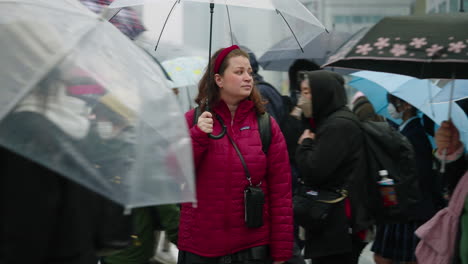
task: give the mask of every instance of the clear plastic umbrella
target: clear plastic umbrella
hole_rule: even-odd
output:
[[[176,43],[181,41],[200,48],[207,47],[210,41],[214,50],[234,44],[245,46],[259,55],[284,38],[294,36],[297,46],[285,45],[275,45],[273,50],[301,49],[316,36],[325,31],[324,27],[310,11],[301,3],[297,0],[257,0],[253,1],[247,0],[114,0],[109,8],[120,8],[137,5],[148,4],[173,4],[171,8],[157,8],[151,15],[159,27],[155,32],[162,32],[161,41]],[[210,4],[213,4],[213,21],[210,25]],[[154,45],[158,42],[158,36],[154,36]],[[309,34],[303,34],[306,30]],[[212,32],[212,40],[209,38]],[[236,38],[232,37],[235,33]]]
[[[119,12],[108,20],[115,26],[124,34],[129,38],[134,39],[146,30],[141,21],[139,17],[137,12],[131,8],[125,8]],[[113,0],[80,0],[80,2],[94,12],[98,14],[102,12],[104,8],[108,6]]]
[[[3,87],[0,91],[0,145],[57,172],[66,177],[129,208],[148,205],[194,201],[194,173],[191,146],[183,114],[178,105],[175,96],[167,86],[164,75],[152,59],[108,22],[102,19],[75,0],[20,0],[16,1],[0,0],[0,61],[3,65],[0,78]]]

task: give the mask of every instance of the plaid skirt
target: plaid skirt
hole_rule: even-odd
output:
[[[414,233],[417,228],[425,222],[423,221],[413,221],[413,222],[397,224],[385,224],[377,226],[376,236],[371,251],[382,256],[382,257],[396,261],[409,262],[416,261],[415,252],[416,247],[419,241],[419,239]]]

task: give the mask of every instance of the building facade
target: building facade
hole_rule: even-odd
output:
[[[466,10],[468,6],[468,0],[426,0],[426,13],[450,13],[464,11],[466,12]]]
[[[407,15],[411,14],[413,1],[407,0],[393,0],[391,1],[385,0],[307,0],[302,0],[303,4],[316,15],[319,20],[329,29],[333,30],[349,32],[355,32],[364,27],[369,27],[380,21],[383,17],[388,16]]]

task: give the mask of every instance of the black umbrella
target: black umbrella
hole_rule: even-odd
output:
[[[363,30],[357,33],[346,43],[332,55],[322,67],[338,67],[386,72],[408,75],[420,78],[445,78],[468,79],[468,14],[463,14],[432,15],[387,17],[368,30]]]
[[[325,32],[322,33],[307,44],[302,51],[298,49],[283,50],[275,48],[278,46],[281,47],[298,45],[293,37],[291,37],[284,39],[272,46],[272,48],[259,58],[259,63],[264,70],[281,71],[287,71],[294,61],[298,59],[308,59],[322,65],[326,60],[326,58],[338,48],[347,40],[351,37],[351,34],[346,32],[339,32],[333,31],[329,33]]]

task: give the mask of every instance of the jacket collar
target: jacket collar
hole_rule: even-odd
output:
[[[234,122],[238,121],[243,120],[248,116],[255,105],[254,105],[253,101],[249,100],[250,99],[245,99],[239,103],[238,107],[236,110],[234,118]],[[229,109],[226,103],[222,100],[220,100],[218,104],[214,107],[214,112],[221,116],[223,120],[224,120],[226,124],[230,121],[231,121],[231,114]]]

